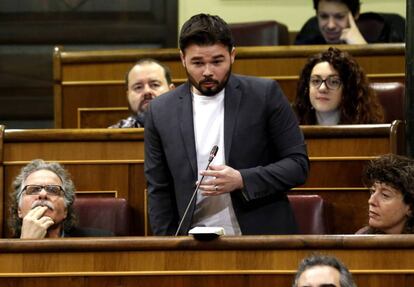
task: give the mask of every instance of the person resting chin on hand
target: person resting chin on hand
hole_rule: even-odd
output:
[[[355,22],[354,18],[351,12],[348,12],[348,17],[349,27],[347,28],[342,29],[342,34],[341,32],[340,40],[348,44],[367,44],[367,42],[361,33],[358,27]]]
[[[73,204],[75,200],[75,187],[68,172],[58,163],[54,162],[46,162],[40,159],[32,161],[22,169],[20,173],[13,182],[14,193],[12,194],[10,227],[13,232],[13,236],[28,239],[54,238],[67,237],[106,236],[112,236],[114,233],[104,230],[75,227],[76,217],[73,208]]]
[[[48,208],[47,206],[37,206],[30,210],[23,219],[22,230],[20,238],[43,238],[47,235],[48,230],[54,223],[53,219],[48,216],[44,216],[44,215]]]

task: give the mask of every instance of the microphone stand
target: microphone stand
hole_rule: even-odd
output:
[[[180,230],[185,218],[194,199],[198,191],[203,179],[204,179],[204,175],[203,174],[197,185],[188,204],[181,220],[180,221],[179,225],[175,234],[175,236],[178,236]],[[216,144],[212,149],[210,153],[210,154],[207,165],[205,170],[207,170],[208,169],[210,164],[216,155],[218,150],[218,146]]]

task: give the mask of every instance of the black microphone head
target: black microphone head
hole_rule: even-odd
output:
[[[214,145],[210,153],[210,156],[211,154],[214,158],[215,157],[217,153],[219,148],[218,147],[217,145]]]
[[[210,152],[209,161],[210,162],[213,160],[217,153],[219,148],[218,148],[217,144],[216,146],[215,144]]]

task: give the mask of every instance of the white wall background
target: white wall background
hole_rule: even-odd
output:
[[[202,13],[207,13],[221,16],[227,23],[263,20],[276,20],[287,25],[290,31],[298,31],[308,18],[314,15],[313,5],[311,0],[179,0],[179,29],[186,20],[195,14]],[[404,17],[406,14],[406,0],[362,0],[361,8],[361,12],[366,12],[371,11],[380,12],[397,13]]]

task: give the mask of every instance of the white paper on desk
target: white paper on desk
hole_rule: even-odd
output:
[[[210,238],[214,238],[223,235],[225,235],[225,232],[223,227],[193,227],[189,232],[189,234],[195,236],[193,237],[202,239],[202,237],[205,237],[206,239]]]

